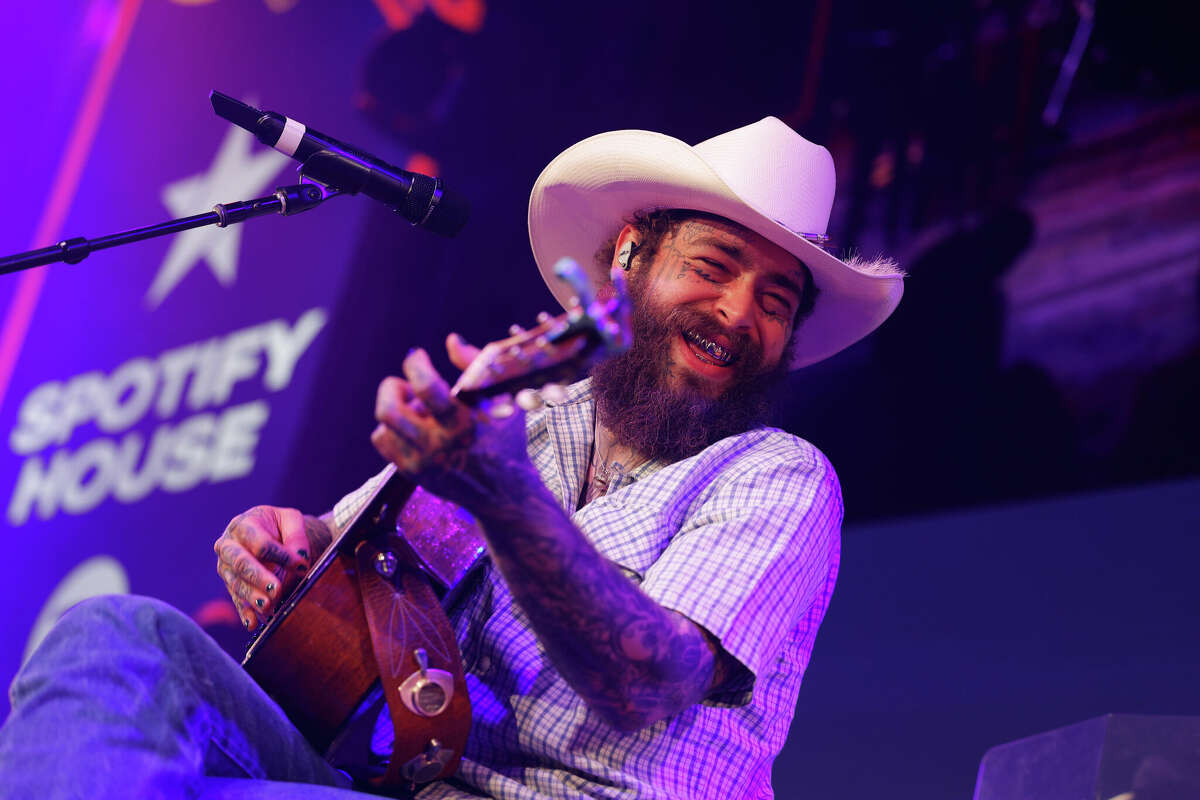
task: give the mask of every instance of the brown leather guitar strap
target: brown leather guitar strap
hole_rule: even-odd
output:
[[[388,532],[359,543],[355,550],[359,584],[374,653],[395,733],[395,741],[387,773],[376,782],[377,788],[398,787],[413,789],[415,785],[450,776],[457,770],[469,730],[471,710],[462,665],[462,659],[452,628],[426,576],[419,570],[419,559],[402,537]]]

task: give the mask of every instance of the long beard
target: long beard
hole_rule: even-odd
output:
[[[676,308],[665,314],[655,309],[634,290],[633,345],[629,351],[595,366],[592,373],[599,422],[611,431],[617,441],[650,458],[673,462],[694,455],[718,440],[765,424],[771,410],[771,394],[787,373],[786,356],[776,367],[762,372],[762,351],[745,333],[731,333],[710,316],[690,309]],[[739,361],[728,368],[735,372],[728,389],[715,399],[702,393],[700,379],[671,363],[670,344],[684,330],[692,330],[710,339],[721,333],[729,338]],[[672,371],[678,375],[678,387],[670,386]]]

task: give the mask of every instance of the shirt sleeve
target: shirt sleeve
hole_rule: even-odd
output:
[[[814,606],[828,603],[839,555],[842,506],[840,487],[831,465],[814,446],[797,439],[791,455],[741,469],[719,479],[712,492],[688,517],[658,560],[648,568],[641,587],[661,605],[684,615],[713,634],[725,650],[749,670],[751,679],[768,671],[781,652],[786,638]],[[748,684],[732,696],[748,702]]]
[[[344,531],[361,509],[368,504],[374,495],[395,470],[394,466],[389,464],[359,487],[342,498],[335,504],[333,511],[333,519],[338,531]]]

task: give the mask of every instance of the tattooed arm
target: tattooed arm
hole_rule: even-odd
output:
[[[492,558],[559,672],[598,715],[623,731],[638,729],[672,715],[702,699],[725,679],[724,652],[714,638],[689,619],[657,604],[596,551],[542,483],[525,450],[524,420],[520,414],[498,420],[471,411],[449,399],[448,390],[422,351],[416,351],[404,361],[405,379],[389,378],[381,384],[375,413],[380,423],[371,439],[382,454],[433,492],[470,510],[482,522]]]
[[[699,701],[726,679],[725,654],[715,639],[691,620],[658,604],[601,555],[569,519],[535,473],[524,477],[512,489],[510,499],[497,501],[479,512],[493,559],[560,673],[602,718],[621,730],[636,730],[674,714]]]

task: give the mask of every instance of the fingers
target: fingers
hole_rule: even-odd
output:
[[[418,475],[431,466],[442,468],[463,462],[473,438],[473,420],[470,409],[452,396],[449,387],[437,372],[425,351],[417,349],[409,352],[403,363],[404,378],[390,377],[381,382],[377,395],[375,415],[380,425],[372,432],[371,441],[379,453],[409,475]]]
[[[307,540],[303,527],[303,518],[297,510],[266,507],[256,507],[234,519],[213,545],[218,557],[217,568],[246,628],[253,630],[259,621],[274,611],[277,603],[309,567]]]
[[[426,449],[429,438],[428,425],[435,424],[423,402],[415,396],[409,383],[401,378],[390,377],[381,382],[377,395],[375,415],[379,424],[371,435],[371,441],[381,455],[407,473],[412,474],[418,471],[421,465],[421,453]]]
[[[288,561],[281,566],[294,567],[299,571],[306,571],[310,558],[315,558],[319,553],[310,553],[310,546],[303,515],[297,509],[274,509],[276,513],[278,530],[284,551],[288,554]]]
[[[403,371],[410,384],[412,392],[439,421],[444,423],[448,419],[452,419],[455,409],[448,385],[437,372],[428,355],[423,349],[418,348],[409,352],[403,363]]]
[[[380,454],[406,474],[414,474],[420,470],[422,464],[419,452],[411,442],[397,434],[388,424],[382,423],[373,430],[370,438],[373,445]]]
[[[458,333],[450,333],[446,340],[446,347],[451,363],[460,370],[465,370],[478,355],[481,349],[469,344]]]
[[[421,441],[422,435],[419,419],[424,416],[429,416],[423,402],[418,401],[408,383],[400,378],[388,377],[381,382],[377,395],[375,414],[377,421],[392,428],[395,432],[416,444]]]
[[[437,372],[425,350],[413,349],[406,357],[403,363],[404,378],[388,377],[382,381],[377,392],[375,418],[420,450],[427,451],[448,434],[455,435],[470,412],[450,395],[450,388]]]
[[[255,627],[261,612],[265,613],[279,578],[258,564],[248,549],[230,536],[222,536],[213,546],[218,555],[217,570],[227,588],[244,626],[251,630]]]

